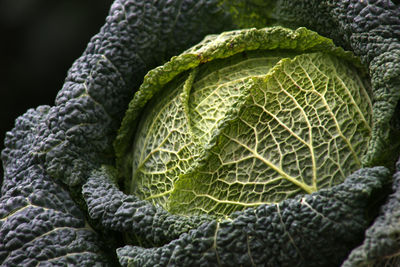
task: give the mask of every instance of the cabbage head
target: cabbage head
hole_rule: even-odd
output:
[[[262,29],[246,29],[208,36],[200,43],[147,74],[141,87],[132,100],[116,144],[121,152],[118,142],[123,139],[123,146],[119,164],[127,192],[160,206],[174,214],[228,216],[233,212],[262,204],[274,204],[301,194],[307,194],[342,183],[346,177],[363,166],[363,156],[367,151],[372,126],[372,106],[370,96],[370,86],[360,65],[352,54],[334,46],[330,40],[304,28],[295,30],[279,27],[271,27]],[[134,128],[135,134],[127,137],[123,134],[130,131],[125,128]]]

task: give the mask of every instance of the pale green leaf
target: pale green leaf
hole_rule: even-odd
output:
[[[131,152],[121,161],[124,165],[122,172],[128,175],[125,179],[129,192],[158,205],[175,214],[211,214],[217,216],[226,216],[235,211],[265,203],[277,203],[300,194],[307,194],[341,183],[350,174],[362,166],[362,157],[366,153],[371,133],[371,103],[368,83],[363,80],[365,76],[352,56],[333,45],[331,41],[304,29],[293,30],[279,28],[253,29],[226,33],[208,37],[201,43],[148,74],[141,88],[132,101],[122,128],[130,121],[135,121],[137,130],[132,142]]]

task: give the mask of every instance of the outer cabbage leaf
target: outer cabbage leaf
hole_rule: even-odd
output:
[[[343,263],[342,267],[361,266],[400,266],[400,205],[400,159],[397,163],[397,171],[394,176],[393,188],[393,192],[390,196],[386,204],[382,207],[380,215],[374,222],[372,226],[365,232],[365,239],[362,245],[352,251],[347,260]]]
[[[5,181],[2,188],[2,195],[0,199],[0,265],[5,266],[32,266],[45,264],[50,265],[77,265],[88,266],[97,264],[106,265],[114,261],[112,256],[106,254],[105,245],[94,230],[86,222],[84,213],[80,210],[67,191],[56,181],[49,176],[38,159],[38,155],[33,152],[35,148],[42,140],[37,134],[40,130],[40,125],[51,109],[45,105],[35,110],[31,109],[17,120],[14,130],[8,133],[5,143],[6,147],[2,154],[5,170]]]
[[[381,194],[385,184],[390,180],[390,173],[385,167],[364,168],[349,176],[342,184],[307,195],[286,200],[277,204],[263,205],[232,214],[230,220],[209,220],[197,221],[197,226],[192,223],[185,226],[193,229],[162,246],[149,248],[130,246],[126,246],[117,250],[120,262],[124,266],[338,266],[351,248],[362,239],[365,227],[369,224],[370,219],[365,210]],[[185,225],[180,223],[190,219],[184,216],[169,215],[161,212],[158,207],[146,208],[146,202],[136,199],[132,196],[122,194],[111,181],[113,180],[112,173],[103,171],[93,173],[85,188],[85,195],[93,213],[100,217],[103,224],[107,224],[122,231],[134,230],[134,234],[152,239],[162,236],[174,237],[176,230],[184,229]],[[111,195],[115,201],[109,201]]]

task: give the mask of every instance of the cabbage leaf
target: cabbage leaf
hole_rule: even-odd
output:
[[[153,81],[163,81],[165,85],[160,86],[141,113],[132,147],[132,154],[126,157],[132,160],[131,174],[125,174],[130,193],[159,205],[175,214],[193,215],[204,214],[223,216],[244,208],[264,204],[273,204],[300,194],[308,194],[340,183],[354,171],[362,167],[362,157],[367,151],[372,121],[372,105],[369,94],[369,84],[364,80],[363,71],[356,67],[356,60],[348,53],[334,47],[329,40],[303,28],[294,31],[279,27],[228,32],[207,37],[202,42],[147,75],[141,88],[132,101],[132,110],[143,104],[143,97],[150,90],[154,90]],[[316,43],[325,42],[326,47],[318,48],[305,36],[312,37]],[[173,79],[164,79],[165,74],[173,73]],[[280,40],[279,47],[275,47],[276,42],[267,40]]]

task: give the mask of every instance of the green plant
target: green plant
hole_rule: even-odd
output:
[[[111,265],[116,264],[146,266],[230,265],[259,266],[337,266],[347,258],[343,265],[397,264],[400,247],[396,239],[398,230],[398,172],[394,176],[393,193],[386,202],[397,153],[399,123],[396,108],[399,97],[399,9],[393,1],[337,1],[182,1],[115,1],[103,29],[92,39],[82,57],[76,61],[70,71],[53,107],[44,106],[29,110],[17,120],[15,128],[7,134],[2,159],[6,171],[0,201],[0,261],[5,265],[70,264],[91,266],[96,264]],[[138,113],[154,94],[153,105],[164,105],[163,87],[179,88],[176,84],[183,83],[183,89],[174,100],[189,99],[196,90],[194,85],[203,74],[242,57],[259,58],[260,52],[265,59],[272,57],[270,67],[263,70],[262,78],[248,77],[242,91],[231,102],[225,101],[229,108],[218,108],[224,112],[222,119],[204,128],[198,142],[188,145],[194,165],[184,170],[184,175],[176,179],[177,188],[191,186],[180,181],[192,181],[213,159],[231,137],[229,130],[242,118],[252,129],[246,107],[252,105],[278,116],[255,100],[258,89],[268,88],[268,83],[285,70],[296,66],[309,67],[317,61],[325,76],[333,78],[343,71],[343,78],[356,104],[345,101],[341,106],[350,111],[359,108],[358,116],[364,115],[367,119],[350,121],[344,126],[361,135],[350,142],[358,147],[355,153],[360,160],[350,161],[339,178],[322,189],[316,187],[289,198],[287,194],[274,200],[261,198],[261,202],[274,202],[244,209],[243,204],[213,209],[214,213],[193,212],[187,207],[172,204],[160,199],[150,204],[145,193],[139,196],[127,194],[119,190],[132,182],[130,175],[136,150],[131,153],[135,133],[140,143],[140,131],[146,132],[146,116]],[[132,103],[118,133],[118,129],[132,95],[142,83],[145,73],[198,42],[208,34],[252,26],[261,27],[277,24],[291,28],[305,26],[333,39],[336,44],[360,57],[361,64],[349,53],[335,47],[331,41],[303,28],[296,30],[277,28],[250,30],[243,37],[258,36],[261,44],[268,43],[271,32],[281,36],[274,45],[269,44],[264,50],[280,50],[277,55],[269,51],[257,52],[241,38],[225,43],[225,49],[208,49],[206,44],[188,51],[147,75]],[[190,128],[185,134],[194,132],[195,117],[190,116]],[[190,114],[190,105],[183,105],[181,115]],[[366,67],[371,78],[371,92],[368,78],[361,70]],[[340,152],[339,162],[332,165],[343,167]],[[193,188],[208,178],[201,177]],[[205,208],[196,204],[198,211]],[[237,31],[239,38],[244,31]],[[337,94],[336,102],[343,94]]]
[[[361,167],[361,157],[366,153],[371,132],[372,105],[368,91],[369,84],[363,71],[353,66],[349,61],[356,61],[351,55],[334,46],[331,41],[303,28],[294,31],[279,27],[234,31],[208,37],[199,44],[146,75],[143,83],[133,99],[123,121],[122,133],[129,132],[129,128],[135,127],[134,137],[121,134],[117,139],[120,165],[129,167],[121,175],[126,181],[127,191],[177,214],[201,214],[228,215],[234,211],[269,203],[276,203],[299,194],[307,194],[341,183],[350,174]],[[149,96],[153,96],[143,111],[142,108]]]

